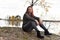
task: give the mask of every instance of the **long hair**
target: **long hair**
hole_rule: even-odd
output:
[[[28,6],[26,11],[27,15],[29,12],[28,11],[30,7],[33,8],[31,7],[33,6]],[[31,16],[34,16],[33,12],[32,11]]]

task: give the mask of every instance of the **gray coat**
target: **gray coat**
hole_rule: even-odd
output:
[[[25,25],[31,21],[31,22],[34,21],[34,23],[36,19],[37,20],[39,21],[39,17],[33,16],[33,17],[26,13],[25,13],[23,17],[23,23],[22,28],[28,30],[29,31],[31,25],[30,24],[26,26],[23,25]]]

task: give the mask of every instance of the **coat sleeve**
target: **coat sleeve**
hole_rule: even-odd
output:
[[[27,14],[24,16],[29,20],[35,21],[35,18],[32,17]]]
[[[33,18],[39,21],[40,18],[35,16]]]
[[[32,18],[36,18],[34,19],[38,20],[41,18],[35,16]]]

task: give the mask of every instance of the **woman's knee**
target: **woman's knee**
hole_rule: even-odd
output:
[[[38,17],[38,22],[41,23],[43,23],[43,21],[39,18]]]
[[[35,25],[37,25],[35,21],[31,21],[30,24]]]

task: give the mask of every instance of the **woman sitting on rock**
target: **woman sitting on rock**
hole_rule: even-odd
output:
[[[51,33],[49,33],[49,32],[45,27],[39,17],[34,16],[33,14],[33,10],[32,6],[29,6],[27,9],[27,10],[23,17],[23,24],[22,29],[26,32],[30,32],[34,29],[35,29],[37,33],[37,37],[39,38],[43,38],[45,37],[41,35],[39,30],[37,29],[37,25],[38,25],[44,30],[44,34],[47,35],[51,35]]]

